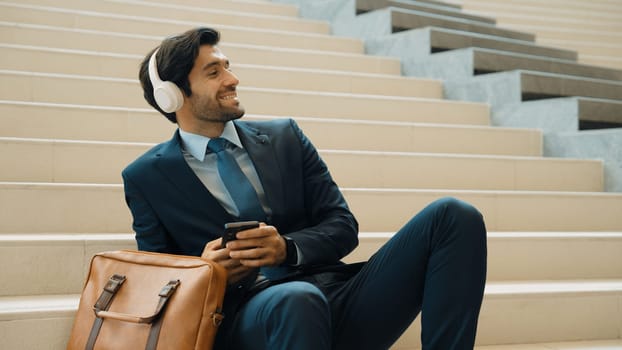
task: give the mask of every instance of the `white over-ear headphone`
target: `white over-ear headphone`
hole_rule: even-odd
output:
[[[159,48],[151,55],[148,68],[149,77],[153,86],[154,97],[157,104],[165,113],[172,113],[178,111],[183,105],[184,101],[182,93],[178,86],[172,82],[168,81],[162,81],[160,78],[157,70],[156,55],[159,50]]]

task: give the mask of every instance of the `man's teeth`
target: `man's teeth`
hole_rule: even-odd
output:
[[[224,100],[229,100],[237,98],[237,95],[227,95],[229,96],[224,96],[220,98]]]

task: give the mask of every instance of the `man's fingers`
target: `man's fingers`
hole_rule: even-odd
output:
[[[274,226],[268,226],[263,224],[258,228],[241,231],[236,234],[236,238],[239,240],[243,240],[247,239],[267,237],[277,235],[279,234]]]
[[[276,265],[279,263],[273,250],[268,248],[254,248],[245,250],[231,251],[230,254],[231,258],[238,261],[243,265],[249,267],[254,267],[271,266]]]

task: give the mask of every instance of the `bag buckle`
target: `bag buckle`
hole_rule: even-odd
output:
[[[115,275],[111,276],[104,287],[104,290],[111,293],[115,294],[124,282],[125,282],[126,278],[124,275],[114,274]]]
[[[162,288],[159,294],[160,297],[166,298],[170,297],[179,285],[180,284],[180,280],[171,280]]]

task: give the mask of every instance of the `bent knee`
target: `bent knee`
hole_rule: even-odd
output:
[[[434,202],[433,205],[437,206],[438,210],[442,210],[444,215],[462,225],[469,224],[467,225],[484,226],[484,221],[483,216],[479,210],[471,204],[453,197],[444,197]]]
[[[310,283],[296,281],[277,286],[280,287],[279,291],[272,296],[275,302],[275,307],[282,307],[286,309],[296,309],[302,311],[308,309],[313,309],[322,308],[328,309],[328,301],[323,293],[315,286]]]

